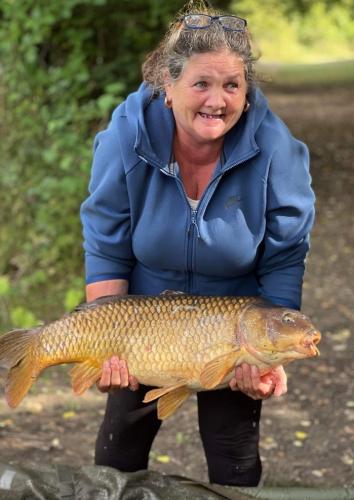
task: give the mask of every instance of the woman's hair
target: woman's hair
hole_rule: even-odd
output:
[[[250,34],[247,30],[240,32],[226,30],[217,22],[212,22],[208,28],[200,29],[186,29],[180,18],[187,14],[207,14],[212,16],[226,14],[210,7],[207,1],[201,0],[191,0],[177,14],[165,35],[155,50],[149,54],[142,66],[143,80],[152,86],[155,96],[164,92],[164,85],[166,70],[172,80],[178,80],[187,62],[192,55],[227,49],[242,58],[245,66],[245,77],[249,89],[254,81],[254,63],[256,59],[252,54]]]

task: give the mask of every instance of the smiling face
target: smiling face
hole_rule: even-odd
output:
[[[235,124],[239,119],[245,107],[247,88],[245,77],[245,67],[241,58],[228,50],[224,49],[217,52],[202,53],[191,56],[177,81],[167,80],[165,85],[166,97],[170,101],[175,118],[177,134],[183,139],[199,144],[203,144],[220,140]]]

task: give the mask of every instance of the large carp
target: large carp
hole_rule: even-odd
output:
[[[101,377],[103,361],[114,354],[126,360],[131,374],[142,384],[159,387],[149,391],[143,401],[148,402],[158,399],[158,418],[163,419],[169,416],[195,391],[219,388],[227,385],[235,366],[245,362],[258,366],[263,375],[276,366],[286,364],[296,359],[311,357],[319,353],[316,345],[320,339],[320,334],[309,319],[298,311],[272,305],[259,297],[232,297],[196,296],[181,294],[163,294],[159,296],[135,296],[131,295],[105,297],[78,307],[75,311],[49,324],[30,330],[17,330],[9,332],[0,337],[0,363],[9,368],[5,388],[6,399],[10,407],[17,407],[42,370],[50,366],[66,363],[78,363],[70,372],[74,393],[81,394]]]

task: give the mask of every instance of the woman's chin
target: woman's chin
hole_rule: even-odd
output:
[[[214,141],[222,138],[225,134],[225,132],[224,125],[220,126],[221,125],[212,125],[214,126],[209,126],[201,128],[200,128],[196,131],[196,135],[199,139],[200,142],[205,142]]]

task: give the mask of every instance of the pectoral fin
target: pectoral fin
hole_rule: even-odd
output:
[[[70,371],[71,381],[73,390],[76,394],[80,395],[84,392],[96,382],[100,377],[102,373],[102,364],[98,365],[91,360],[87,360],[83,362],[74,366]]]
[[[206,364],[203,369],[200,376],[200,382],[201,386],[205,389],[212,389],[222,382],[224,378],[234,367],[239,357],[242,356],[242,350],[238,350],[236,351],[232,351],[226,354],[221,355],[215,358]]]

